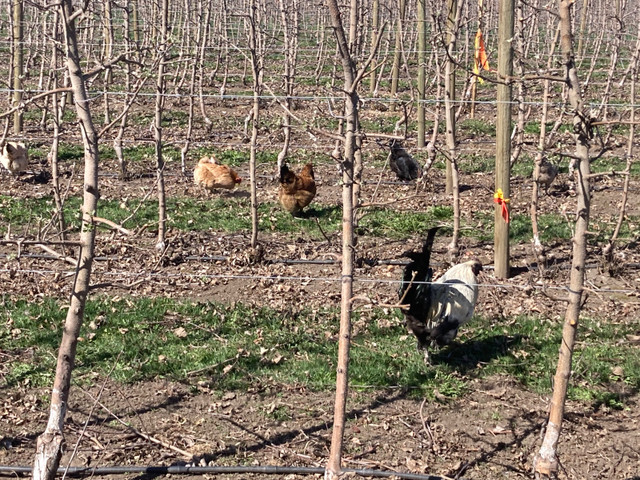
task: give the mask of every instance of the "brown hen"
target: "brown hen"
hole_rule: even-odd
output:
[[[196,184],[201,186],[210,191],[217,189],[232,189],[243,180],[230,166],[217,163],[215,157],[210,157],[202,157],[199,162],[194,171],[194,180]]]

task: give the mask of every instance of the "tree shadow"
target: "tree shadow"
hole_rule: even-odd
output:
[[[234,456],[240,453],[244,454],[288,444],[301,435],[312,437],[329,448],[330,439],[316,435],[318,432],[329,431],[333,428],[333,421],[326,421],[309,426],[303,429],[298,428],[268,436],[263,435],[247,427],[230,416],[219,417],[235,427],[254,437],[255,441],[253,444],[235,445],[229,445],[225,449],[195,457],[189,462],[180,461],[176,462],[171,466],[182,466],[188,463],[198,464],[202,459],[208,464],[226,456]],[[345,416],[345,420],[357,419],[367,412],[380,406],[387,405],[406,398],[408,390],[396,390],[393,395],[379,394],[366,406],[350,410]],[[143,480],[157,477],[163,473],[148,472],[132,478],[135,480]]]
[[[293,216],[297,218],[306,218],[304,219],[315,218],[320,219],[329,217],[341,211],[341,207],[336,205],[329,206],[313,206],[309,207],[305,210]]]

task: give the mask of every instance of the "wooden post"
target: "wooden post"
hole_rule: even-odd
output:
[[[512,59],[513,53],[511,40],[514,34],[514,0],[499,0],[498,56],[498,77],[501,82],[497,88],[496,155],[495,176],[495,185],[496,191],[501,190],[505,200],[510,198],[511,116],[511,108],[512,94],[511,79],[513,71],[513,64]],[[509,225],[502,212],[503,206],[496,203],[495,208],[494,265],[496,278],[509,278]],[[505,206],[509,210],[509,203]]]

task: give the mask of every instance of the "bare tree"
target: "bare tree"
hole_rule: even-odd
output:
[[[567,311],[566,309],[558,362],[553,384],[553,392],[548,419],[541,447],[534,459],[533,465],[537,477],[547,478],[554,476],[558,469],[557,446],[560,437],[567,391],[571,372],[572,359],[582,302],[585,274],[587,237],[590,213],[591,196],[590,187],[590,162],[589,153],[592,133],[591,119],[585,115],[573,49],[570,8],[573,0],[557,0],[560,23],[560,43],[569,100],[573,113],[573,136],[576,143],[575,156],[579,164],[576,172],[577,198],[576,220],[574,230],[572,258]]]
[[[19,106],[22,100],[22,94],[23,88],[22,81],[24,65],[23,64],[23,2],[20,0],[13,0],[13,41],[12,45],[13,53],[12,67],[13,83],[13,106]],[[17,109],[14,114],[14,133],[18,134],[22,133],[23,127],[23,109]]]
[[[249,29],[249,50],[253,81],[253,103],[250,115],[252,127],[252,132],[250,144],[250,157],[249,166],[251,197],[252,232],[251,241],[251,247],[256,249],[258,241],[258,207],[256,181],[256,158],[258,137],[260,121],[260,99],[263,87],[265,40],[263,34],[260,30],[262,23],[262,15],[261,6],[258,0],[250,0],[247,18]]]
[[[95,246],[96,230],[92,215],[97,211],[98,195],[98,139],[89,107],[89,100],[82,71],[74,20],[80,12],[74,12],[72,0],[63,0],[58,6],[63,23],[66,42],[66,60],[75,100],[76,112],[79,121],[85,152],[84,187],[82,213],[82,226],[75,278],[58,355],[56,371],[52,392],[48,424],[43,434],[38,437],[33,472],[33,480],[52,480],[56,475],[62,452],[64,419],[66,414],[71,383],[71,377],[75,361],[77,343],[89,289]]]
[[[456,134],[455,107],[455,70],[454,59],[459,23],[463,2],[459,0],[448,0],[448,40],[446,45],[447,55],[445,62],[445,114],[447,153],[447,193],[453,193],[453,229],[452,238],[448,248],[448,253],[452,258],[458,255],[458,239],[460,228],[460,211],[458,159],[458,154]]]
[[[534,185],[532,191],[531,208],[530,208],[533,238],[533,245],[534,253],[538,262],[543,265],[546,261],[546,254],[545,249],[540,240],[538,224],[539,181],[541,169],[547,144],[546,125],[549,106],[550,84],[550,79],[546,77],[543,83],[542,112],[540,120],[540,131],[538,143],[538,150],[534,162],[534,168],[533,177]],[[558,27],[554,38],[549,46],[547,70],[550,70],[559,36],[560,30]]]
[[[285,107],[282,119],[283,123],[284,140],[282,150],[278,153],[276,176],[287,156],[291,140],[291,117],[290,112],[293,105],[292,95],[294,95],[296,75],[298,47],[299,27],[299,0],[279,0],[281,18],[283,29],[284,55],[284,67],[283,76],[284,80],[285,100],[284,98]]]
[[[352,297],[353,292],[354,254],[355,247],[353,225],[354,216],[353,201],[353,187],[354,165],[358,119],[358,109],[357,76],[356,66],[350,52],[338,5],[336,0],[326,0],[342,62],[344,77],[345,107],[345,125],[344,156],[342,162],[342,179],[343,183],[342,194],[343,209],[342,222],[342,277],[340,331],[336,385],[336,395],[334,411],[334,426],[332,435],[331,448],[327,469],[327,478],[331,480],[339,478],[341,471],[342,453],[346,411],[346,401],[348,390],[348,370],[350,350]],[[353,1],[350,8],[357,8],[357,2]]]
[[[161,25],[157,38],[158,58],[158,62],[156,82],[156,91],[155,114],[153,127],[155,143],[157,184],[158,194],[158,231],[156,247],[161,252],[165,250],[166,221],[166,202],[164,176],[164,167],[162,129],[162,122],[164,109],[166,88],[165,73],[165,69],[169,45],[168,30],[169,4],[168,0],[162,0],[160,13]]]

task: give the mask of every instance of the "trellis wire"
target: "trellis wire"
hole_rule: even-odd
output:
[[[196,274],[182,273],[155,273],[151,272],[107,271],[102,272],[96,269],[92,274],[99,276],[127,277],[140,279],[159,278],[192,278],[197,280],[206,279],[229,280],[268,280],[276,282],[283,281],[310,282],[331,282],[338,283],[342,282],[342,277],[326,277],[283,275],[248,275],[226,274],[210,274],[200,273]],[[478,283],[468,285],[481,287],[501,289],[536,290],[550,290],[567,291],[568,286],[522,285],[499,283]],[[6,268],[0,269],[0,273],[14,273],[33,274],[42,276],[63,273],[69,276],[73,275],[75,271],[50,270],[38,269],[13,269]],[[402,284],[404,280],[369,278],[354,276],[354,282],[398,285]],[[599,293],[622,293],[627,294],[640,293],[640,290],[628,289],[595,289],[589,286],[589,289]],[[413,284],[436,284],[437,282],[414,281]],[[596,268],[595,264],[585,268]]]
[[[344,95],[289,95],[270,95],[236,94],[230,93],[221,95],[213,93],[208,94],[162,93],[150,92],[138,92],[136,97],[146,97],[155,98],[159,96],[170,99],[205,98],[219,100],[235,100],[253,102],[255,98],[262,100],[272,100],[283,101],[287,99],[312,102],[324,102],[331,101],[339,102],[344,100]],[[444,104],[444,99],[407,99],[387,97],[369,97],[363,96],[358,99],[363,103],[387,103],[400,104],[408,102],[430,105]],[[602,106],[620,108],[624,109],[639,108],[640,104],[632,103],[610,103],[592,102],[586,101],[585,106],[594,108]],[[515,106],[520,104],[530,106],[548,106],[558,108],[565,106],[565,102],[547,102],[527,100],[521,102],[514,100],[508,103]],[[101,90],[89,90],[89,95],[96,100],[106,95],[132,97],[132,92]],[[48,92],[50,90],[18,90],[7,88],[1,88],[0,93],[9,94],[16,92],[36,95]],[[499,103],[495,100],[487,100],[477,99],[473,101],[477,105],[487,105],[494,106]],[[471,103],[470,99],[452,99],[450,103],[458,105]]]

